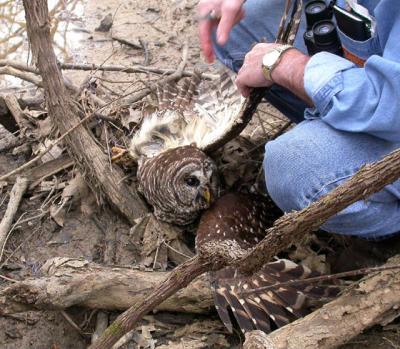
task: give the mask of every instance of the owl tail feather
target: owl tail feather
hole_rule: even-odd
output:
[[[246,291],[255,290],[259,288],[298,279],[303,279],[316,276],[321,274],[312,271],[306,267],[296,264],[288,260],[281,259],[275,262],[266,264],[261,270],[250,277],[240,275],[236,269],[229,267],[217,272],[213,276],[214,300],[217,311],[222,321],[228,330],[232,333],[233,327],[229,310],[231,310],[241,330],[245,332],[257,329],[269,333],[272,329],[281,327],[309,313],[308,300],[324,298],[325,301],[337,295],[340,290],[338,286],[321,284],[316,285],[302,284],[273,288],[266,290],[255,291],[251,293],[242,293]]]

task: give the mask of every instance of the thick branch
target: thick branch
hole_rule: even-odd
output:
[[[126,311],[119,316],[107,329],[99,339],[90,346],[90,349],[104,349],[109,348],[118,341],[119,338],[133,329],[139,320],[150,311],[181,289],[187,286],[195,278],[210,269],[211,265],[209,261],[205,261],[196,256],[174,269],[165,280],[155,288],[152,292],[145,294]]]
[[[49,114],[59,129],[61,133],[65,133],[80,122],[79,115],[80,111],[71,98],[65,87],[63,78],[58,68],[49,31],[50,24],[46,0],[24,0],[24,4],[28,34],[34,59],[35,59],[43,80],[43,86],[45,90]],[[115,167],[111,168],[107,157],[96,143],[91,134],[82,124],[66,138],[69,150],[85,175],[91,187],[95,193],[104,193],[111,203],[119,209],[128,219],[132,223],[147,211],[146,207],[136,190],[127,186],[123,180],[123,174],[121,170]]]
[[[304,234],[317,229],[332,216],[336,214],[357,201],[364,199],[377,192],[400,177],[400,150],[396,150],[391,153],[378,162],[366,165],[347,181],[305,209],[287,214],[275,222],[275,223],[266,233],[266,237],[242,258],[238,260],[225,261],[229,264],[236,264],[243,272],[252,273],[262,267],[265,263],[269,261],[278,253],[286,248],[294,242],[303,238]]]
[[[171,274],[167,272],[147,272],[121,267],[106,267],[83,260],[68,258],[55,258],[47,261],[41,270],[46,276],[38,279],[28,279],[11,285],[0,292],[0,313],[7,314],[30,310],[63,309],[73,306],[82,306],[95,309],[124,310],[134,303],[143,300],[143,295],[158,285]],[[193,282],[190,287],[177,293],[157,307],[158,310],[181,312],[202,313],[208,312],[213,304],[210,285],[206,278],[202,277]]]
[[[349,341],[367,328],[379,324],[384,324],[391,321],[400,314],[400,270],[392,270],[378,273],[364,279],[356,285],[350,288],[340,297],[305,317],[283,327],[268,335],[259,331],[250,332],[246,337],[244,349],[276,349],[280,348],[293,349],[309,349],[313,348],[326,349],[335,348]],[[396,256],[385,266],[400,263],[400,256]]]

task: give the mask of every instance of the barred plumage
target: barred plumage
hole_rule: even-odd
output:
[[[215,304],[219,315],[228,330],[232,332],[232,324],[228,309],[230,308],[241,330],[245,332],[256,329],[269,332],[274,328],[279,327],[307,314],[308,299],[327,299],[337,294],[338,290],[337,286],[321,285],[301,285],[280,287],[248,294],[242,294],[243,291],[247,291],[295,279],[302,279],[319,275],[305,267],[288,260],[281,259],[274,262],[268,263],[259,271],[250,277],[241,275],[236,268],[228,267],[212,274]],[[202,215],[196,238],[196,248],[201,253],[206,253],[211,250],[220,250],[234,246],[245,251],[252,247],[264,237],[267,229],[271,224],[273,217],[270,207],[262,196],[235,193],[229,193],[219,199]]]
[[[132,158],[138,160],[138,175],[139,189],[154,208],[155,216],[162,220],[181,225],[185,225],[192,222],[198,217],[202,210],[207,209],[213,200],[218,196],[219,190],[216,166],[212,159],[205,154],[204,150],[216,143],[220,143],[222,139],[240,119],[240,112],[243,100],[236,88],[231,75],[225,70],[218,80],[210,83],[202,81],[200,73],[196,73],[190,78],[186,78],[179,86],[169,85],[157,88],[158,109],[155,113],[145,118],[138,132],[133,137],[129,151]]]

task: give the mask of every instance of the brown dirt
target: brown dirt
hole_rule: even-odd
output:
[[[67,55],[68,59],[81,63],[108,64],[120,64],[129,65],[143,63],[167,68],[176,67],[179,61],[184,40],[188,40],[190,49],[188,67],[192,67],[202,62],[198,42],[195,19],[195,0],[160,1],[126,0],[88,0],[84,2],[84,14],[75,31],[77,41],[72,43],[72,54]],[[82,211],[81,207],[76,204],[69,207],[63,228],[56,224],[49,214],[44,214],[41,218],[28,221],[15,230],[8,241],[5,255],[7,262],[1,270],[1,275],[18,280],[31,276],[40,276],[40,266],[49,258],[57,256],[81,257],[101,263],[125,265],[131,265],[139,260],[139,254],[129,237],[129,225],[107,207],[98,208],[93,212]],[[85,348],[89,341],[96,316],[86,309],[67,309],[67,313],[86,335],[80,335],[66,320],[60,312],[31,312],[12,317],[0,317],[0,349]],[[400,338],[397,325],[384,329],[377,328],[359,337],[342,348],[397,348]],[[160,334],[152,336],[157,340],[156,347],[174,338],[175,330],[185,324],[193,322],[194,318],[189,315],[167,315],[156,320],[152,317],[148,317],[143,326],[156,326]],[[137,88],[137,80],[122,73],[96,73],[102,79],[118,81],[131,79],[129,83],[116,84],[103,81],[103,88],[122,94]],[[17,216],[25,213],[29,217],[42,213],[39,209],[48,192],[44,192],[40,198],[23,200]],[[24,157],[0,154],[0,175],[13,169],[25,161]],[[102,33],[94,30],[99,24],[101,19],[109,13],[115,18],[110,32]],[[142,348],[151,347],[151,342],[145,335],[147,327],[142,327],[135,342],[141,342],[141,346],[131,343],[126,348]],[[131,48],[112,40],[110,36],[117,36],[140,45],[140,39],[146,46],[146,56],[143,50]],[[209,344],[199,347],[234,347],[221,342],[221,338],[205,331]],[[258,141],[265,136],[261,128],[254,123],[246,132]],[[79,85],[89,74],[88,73],[68,71],[66,75]],[[4,198],[11,185],[0,190],[0,217],[3,216],[7,202]],[[269,118],[266,125],[269,129],[285,122],[281,117]],[[143,81],[149,81],[158,77],[142,74]],[[71,173],[66,171],[63,175],[65,181],[71,179]],[[0,278],[0,287],[6,286],[9,282]],[[265,106],[266,112],[278,113],[270,107]],[[233,337],[233,342],[237,342],[237,337]]]

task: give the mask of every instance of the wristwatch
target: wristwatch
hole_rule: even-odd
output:
[[[268,81],[273,82],[273,80],[271,76],[271,74],[273,70],[279,63],[283,54],[283,53],[292,48],[294,47],[290,45],[281,45],[275,47],[268,52],[263,56],[262,63],[262,69],[264,76]]]

